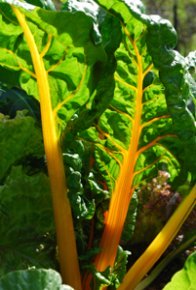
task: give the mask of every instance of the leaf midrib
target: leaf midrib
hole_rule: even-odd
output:
[[[125,27],[124,32],[129,39],[133,46],[136,56],[137,60],[138,74],[138,81],[136,93],[136,98],[135,117],[133,121],[131,136],[130,145],[127,151],[125,149],[123,152],[123,161],[120,167],[120,174],[116,183],[115,189],[112,196],[108,213],[107,220],[106,220],[103,234],[100,245],[102,252],[96,257],[95,261],[95,265],[98,271],[103,271],[109,266],[113,267],[115,259],[118,246],[122,232],[128,209],[133,190],[132,186],[134,174],[134,170],[137,159],[137,153],[139,141],[140,136],[142,127],[141,126],[142,109],[143,85],[143,80],[145,72],[143,74],[142,58],[138,50],[136,43],[132,40],[128,31]]]

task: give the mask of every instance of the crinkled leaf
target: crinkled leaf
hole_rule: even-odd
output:
[[[42,8],[50,10],[56,10],[54,3],[54,1],[52,0],[26,0],[26,2]]]
[[[94,273],[95,277],[95,282],[94,280],[95,285],[93,285],[94,289],[100,290],[103,289],[104,286],[108,286],[112,288],[113,289],[117,289],[120,285],[125,274],[127,270],[127,268],[128,256],[131,254],[129,253],[131,252],[123,250],[119,245],[117,255],[114,267],[106,269],[104,272],[100,273],[101,272],[96,272]]]
[[[196,270],[196,253],[193,253],[188,257],[186,261],[183,269],[174,274],[174,275],[171,280],[163,289],[166,290],[174,290],[172,289],[187,290],[187,289],[194,290],[195,288],[196,282],[196,278],[195,274]]]
[[[122,235],[121,242],[123,244],[125,244],[130,241],[132,237],[135,230],[136,223],[138,215],[138,198],[136,192],[135,192],[132,197],[129,208],[125,222],[125,223]]]
[[[0,114],[0,141],[1,139],[0,146],[1,157],[0,168],[0,180],[4,177],[12,165],[17,163],[26,158],[31,156],[32,157],[41,158],[43,155],[43,148],[41,130],[36,126],[35,121],[32,117],[26,115],[22,112],[17,112],[17,116],[13,119],[9,119],[9,117],[2,114]]]
[[[100,100],[100,108],[108,103],[112,96],[113,88],[113,80],[110,74],[108,76],[108,70],[112,71],[114,64],[106,61],[113,58],[108,54],[108,60],[103,45],[95,45],[91,38],[91,32],[93,29],[93,19],[82,12],[55,12],[37,8],[32,11],[22,10],[26,17],[27,24],[32,31],[37,31],[34,35],[35,41],[40,54],[43,59],[46,70],[48,74],[54,114],[60,127],[64,129],[67,123],[76,111],[88,102],[87,108],[91,109],[93,99],[96,98]],[[2,29],[0,35],[1,40],[0,55],[1,53],[0,63],[1,81],[9,83],[12,85],[19,85],[29,94],[39,99],[36,76],[35,75],[29,49],[23,35],[23,33],[10,7],[5,4],[0,4],[0,8],[2,12],[0,21]],[[7,16],[11,22],[7,24]],[[108,80],[110,84],[108,87]]]
[[[53,105],[54,115],[60,128],[66,130],[62,137],[66,136],[70,131],[73,137],[79,129],[88,127],[105,109],[112,97],[114,86],[113,72],[115,65],[113,52],[118,45],[120,38],[115,35],[115,28],[119,29],[118,20],[113,17],[108,15],[104,18],[105,13],[103,13],[102,22],[100,26],[100,31],[103,31],[103,43],[97,45],[92,39],[92,33],[95,19],[90,16],[85,14],[83,10],[75,9],[71,9],[65,12],[51,12],[41,9],[37,9],[31,12],[22,10],[26,17],[27,24],[32,31],[36,30],[35,41],[48,73],[49,82]],[[37,88],[37,82],[32,63],[29,50],[21,28],[17,24],[17,22],[10,8],[4,4],[0,4],[3,12],[1,22],[4,28],[1,37],[4,41],[5,46],[0,46],[2,51],[0,60],[1,80],[8,82],[12,85],[20,85],[29,94],[39,100]],[[69,165],[70,169],[67,169],[68,179],[68,183],[70,190],[70,198],[73,205],[76,217],[92,217],[95,209],[94,200],[84,200],[83,196],[83,187],[81,181],[81,174],[80,170],[74,168],[74,164]],[[9,24],[5,21],[7,17],[11,20]],[[106,23],[110,29],[104,27]]]
[[[50,12],[39,9],[30,12],[22,10],[26,17],[27,24],[32,31],[36,30],[35,41],[48,73],[54,112],[58,125],[61,129],[66,127],[67,123],[73,115],[79,109],[78,116],[78,124],[86,127],[100,114],[111,99],[114,87],[114,82],[112,74],[114,69],[114,64],[112,52],[118,44],[116,40],[114,45],[108,40],[106,47],[107,53],[102,45],[95,45],[91,38],[91,33],[93,29],[93,19],[82,12]],[[2,71],[1,78],[3,82],[9,80],[11,85],[19,85],[28,93],[39,99],[37,88],[37,81],[34,72],[29,50],[21,29],[17,24],[15,17],[9,7],[4,4],[0,6],[4,12],[2,15],[2,24],[4,28],[1,36],[6,42],[5,46],[1,47],[2,51],[2,55],[0,61]],[[69,191],[74,213],[77,218],[90,218],[94,214],[95,208],[94,200],[84,200],[83,193],[83,186],[81,182],[81,173],[79,169],[75,169],[74,164],[67,164],[70,169],[67,169]],[[67,126],[65,135],[71,130],[74,136],[73,124]],[[5,19],[8,17],[14,21],[8,24]],[[111,16],[106,22],[110,23]],[[110,38],[114,39],[114,34]],[[74,157],[71,161],[74,163]]]
[[[69,196],[72,207],[73,213],[76,218],[81,220],[86,219],[91,219],[95,212],[95,203],[94,199],[89,199],[88,194],[84,194],[84,179],[86,182],[88,171],[85,167],[88,163],[88,156],[86,153],[83,143],[81,141],[77,141],[71,140],[70,147],[66,144],[67,145],[63,152],[64,161],[66,168],[67,179],[67,183],[69,190]]]
[[[144,180],[149,180],[156,176],[158,170],[170,172],[170,183],[177,181],[183,183],[190,172],[194,183],[195,163],[190,155],[190,148],[196,149],[194,117],[188,106],[189,102],[192,97],[192,84],[190,84],[190,73],[184,57],[174,50],[176,42],[176,33],[170,22],[158,17],[145,15],[140,1],[101,0],[96,2],[112,15],[120,20],[122,39],[120,45],[115,52],[115,56],[117,63],[115,74],[115,87],[114,96],[110,104],[97,121],[93,127],[79,133],[80,138],[87,140],[95,149],[95,166],[106,181],[111,193],[111,198],[108,212],[106,215],[104,231],[100,242],[102,250],[96,259],[97,268],[101,271],[114,264],[117,249],[128,210],[130,200],[136,188],[141,185]]]
[[[12,5],[14,5],[23,8],[27,10],[33,10],[35,7],[36,6],[46,9],[51,10],[55,10],[55,6],[52,0],[28,0],[24,1],[16,0],[1,0],[0,2],[5,3]]]
[[[131,253],[128,251],[123,250],[119,245],[116,260],[114,266],[114,268],[112,270],[112,274],[115,279],[114,278],[116,289],[119,286],[122,281],[125,274],[126,274],[127,270],[128,257]]]
[[[148,20],[148,27],[147,42],[149,51],[152,56],[153,61],[157,68],[159,69],[160,79],[165,88],[165,93],[169,114],[171,114],[173,124],[173,128],[180,140],[180,149],[178,150],[174,147],[176,151],[176,155],[182,166],[180,178],[180,182],[184,181],[183,177],[186,177],[187,172],[191,172],[193,177],[193,183],[195,178],[195,165],[190,154],[190,148],[192,148],[193,152],[196,152],[195,133],[195,117],[194,100],[192,99],[196,97],[194,86],[195,88],[195,82],[191,76],[189,69],[193,64],[193,58],[185,58],[176,51],[171,49],[175,48],[176,40],[175,31],[169,22],[158,17],[150,17]],[[157,37],[159,37],[159,45],[157,45]]]
[[[188,68],[189,69],[193,69],[195,72],[196,60],[196,51],[193,51],[189,53],[185,59],[186,59],[186,64]]]
[[[34,290],[41,290],[45,289],[50,290],[73,290],[73,288],[67,285],[62,285],[62,280],[59,274],[60,273],[58,273],[51,269],[30,269],[28,270],[24,270],[11,272],[4,276],[0,278],[0,289],[3,290],[25,290],[29,289]]]
[[[93,36],[96,44],[100,43],[102,41],[102,37],[99,30],[99,25],[98,20],[100,13],[101,8],[92,0],[87,0],[89,1],[84,0],[79,2],[75,0],[68,0],[63,6],[63,10],[74,12],[75,11],[81,11],[92,18],[94,22],[94,27]],[[101,13],[104,13],[104,17],[105,16],[105,12],[102,9]]]
[[[90,16],[94,19],[95,23],[97,21],[97,17],[99,13],[100,7],[95,1],[91,0],[83,0],[79,1],[73,0],[69,0],[64,3],[63,9],[69,11],[81,11],[85,13],[86,15]]]
[[[48,73],[51,90],[54,112],[61,128],[67,127],[65,133],[65,140],[76,136],[91,146],[91,150],[95,150],[95,155],[90,170],[83,171],[84,158],[78,157],[82,161],[77,163],[74,157],[71,162],[67,159],[69,152],[65,151],[65,158],[69,168],[67,169],[70,188],[77,193],[72,201],[73,207],[77,202],[77,197],[82,208],[76,207],[76,217],[82,217],[81,212],[85,210],[86,202],[83,198],[85,180],[87,176],[91,177],[86,189],[91,189],[89,196],[94,191],[92,198],[102,195],[102,202],[106,196],[104,190],[110,190],[112,198],[122,201],[113,203],[113,211],[121,213],[113,219],[111,209],[111,215],[106,213],[107,222],[113,220],[111,236],[108,240],[110,244],[106,252],[113,250],[113,241],[122,229],[128,208],[131,196],[135,189],[144,179],[148,179],[155,175],[158,169],[170,171],[172,181],[178,176],[180,172],[194,172],[191,156],[187,156],[189,146],[195,149],[193,117],[189,109],[190,81],[189,67],[185,63],[184,58],[172,50],[176,42],[176,35],[174,30],[168,22],[158,17],[149,17],[143,14],[143,8],[140,1],[101,0],[97,2],[110,12],[99,22],[99,31],[102,37],[102,44],[96,46],[92,36],[92,31],[95,19],[75,10],[70,12],[50,12],[39,9],[32,12],[25,11],[27,22],[32,31],[36,30],[35,41]],[[12,85],[20,84],[23,89],[38,99],[36,81],[27,45],[12,13],[6,5],[1,5],[2,9],[8,9],[3,15],[12,20],[7,26],[7,19],[3,18],[1,24],[3,28],[0,35],[3,40],[0,62],[1,68],[1,79],[8,79]],[[113,75],[115,61],[112,55],[115,49],[116,66],[115,79],[116,83],[114,97],[110,105],[105,109],[112,97],[114,84]],[[100,180],[95,181],[94,176],[99,176]],[[93,217],[94,207],[91,214],[86,217]],[[115,255],[117,250],[119,239],[115,247]],[[103,184],[103,178],[108,184]],[[6,76],[9,70],[9,78]],[[122,40],[119,47],[119,40]],[[14,72],[10,73],[11,68]],[[72,137],[69,136],[70,130]]]
[[[4,185],[0,186],[0,237],[1,235],[0,246],[1,249],[0,258],[2,262],[0,266],[0,273],[6,273],[12,270],[26,268],[30,266],[45,267],[51,266],[55,267],[56,262],[55,261],[54,244],[55,246],[53,214],[50,195],[50,191],[48,177],[41,172],[31,176],[26,175],[21,166],[12,167],[10,174],[7,177]]]
[[[141,2],[127,1],[96,1],[123,20],[122,25],[123,38],[120,46],[116,52],[117,68],[115,74],[116,85],[114,97],[110,106],[101,117],[97,126],[98,134],[91,129],[87,132],[89,141],[99,142],[97,153],[97,159],[103,172],[110,172],[111,177],[110,180],[111,186],[114,187],[116,177],[123,168],[129,150],[132,146],[132,160],[133,168],[130,176],[134,175],[133,186],[137,186],[142,180],[153,176],[157,168],[171,172],[172,179],[179,175],[181,169],[184,175],[185,168],[193,173],[194,165],[188,156],[184,159],[184,154],[188,154],[187,148],[189,143],[195,150],[195,143],[194,134],[195,130],[193,117],[188,109],[188,103],[190,99],[189,93],[191,89],[191,85],[187,81],[189,74],[185,59],[176,52],[168,49],[173,48],[176,42],[176,34],[169,22],[158,17],[152,17],[142,14],[142,7]],[[114,170],[114,158],[117,162],[119,169]],[[171,66],[170,72],[168,74],[168,66]],[[161,79],[159,77],[158,67],[160,71]],[[184,130],[182,130],[182,117],[183,123]],[[168,48],[164,48],[165,42]]]
[[[25,1],[15,0],[1,0],[0,3],[4,3],[17,6],[28,10],[32,10],[36,7],[34,5],[30,4],[28,4],[31,2],[27,3],[28,1],[24,2]]]
[[[79,2],[74,0],[69,0],[65,5],[65,9],[74,13],[78,11],[84,12],[92,19],[93,25],[93,32],[92,37],[95,43],[100,43],[104,49],[107,55],[107,62],[105,63],[98,62],[94,67],[92,77],[96,87],[96,91],[91,97],[85,107],[81,107],[73,117],[71,120],[71,134],[72,136],[83,130],[91,125],[101,114],[105,109],[113,97],[114,83],[113,75],[116,63],[115,62],[113,53],[118,46],[121,38],[120,28],[118,19],[107,13],[102,9],[92,0],[88,1],[84,0]]]

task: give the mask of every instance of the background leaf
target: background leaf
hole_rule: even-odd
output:
[[[16,116],[16,112],[19,111],[23,110],[27,110],[26,115],[29,115],[40,121],[40,109],[39,104],[33,97],[29,96],[23,91],[17,88],[15,88],[9,89],[5,88],[0,90],[0,112],[5,115],[9,115],[11,117],[9,118],[14,118]]]
[[[3,274],[13,270],[27,268],[31,266],[42,267],[56,267],[55,246],[55,233],[50,193],[49,182],[47,176],[43,173],[38,173],[30,176],[25,173],[21,166],[13,166],[3,185],[0,186],[0,233],[1,237],[0,246],[0,257],[2,262],[0,268],[0,274]]]
[[[193,253],[188,257],[186,261],[183,269],[179,271],[175,274],[174,275],[171,280],[163,289],[166,290],[170,290],[177,289],[181,290],[194,289],[196,281],[195,273],[196,265],[196,253]]]
[[[0,289],[5,290],[10,290],[14,288],[14,289],[19,290],[24,290],[28,289],[35,290],[41,290],[45,289],[52,290],[73,290],[73,288],[67,285],[62,285],[62,281],[60,275],[56,272],[54,270],[48,269],[49,270],[43,269],[31,269],[27,270],[24,270],[12,272],[4,276],[0,279]]]
[[[0,174],[0,178],[1,182],[2,182],[12,165],[20,163],[26,159],[26,166],[31,163],[36,165],[36,163],[41,165],[43,162],[43,144],[41,132],[40,128],[36,124],[35,120],[29,116],[25,116],[25,112],[17,112],[17,113],[15,118],[11,119],[7,116],[0,114],[0,149],[1,153]]]

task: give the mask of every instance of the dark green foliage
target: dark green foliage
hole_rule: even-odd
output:
[[[43,157],[44,152],[41,133],[41,129],[36,125],[36,120],[29,116],[26,116],[24,112],[17,112],[15,118],[9,119],[9,116],[6,116],[0,113],[0,148],[1,154],[0,173],[0,177],[1,183],[10,170],[12,165],[22,163],[27,159],[28,159],[30,163],[36,161],[41,164]]]
[[[73,216],[82,271],[88,268],[94,274],[95,290],[101,289],[102,285],[109,285],[109,289],[116,289],[122,280],[127,268],[128,252],[120,247],[129,247],[132,240],[149,242],[147,235],[149,222],[145,207],[144,214],[138,206],[152,206],[159,198],[150,196],[151,191],[143,189],[142,199],[139,190],[145,182],[157,176],[159,170],[170,172],[170,181],[175,188],[187,181],[192,185],[195,181],[195,163],[193,158],[196,154],[194,115],[195,86],[193,69],[195,65],[195,56],[192,52],[186,59],[174,50],[177,40],[175,30],[169,22],[159,17],[147,16],[140,1],[101,0],[97,1],[67,1],[61,12],[49,11],[54,9],[51,1],[28,1],[45,9],[39,8],[32,10],[21,9],[30,28],[34,33],[35,41],[48,74],[54,113],[60,138]],[[6,84],[0,93],[0,237],[0,275],[16,269],[27,269],[32,266],[58,269],[58,254],[56,247],[49,183],[47,175],[40,121],[39,98],[34,70],[29,50],[21,28],[18,24],[10,6],[0,1],[0,81]],[[99,243],[107,213],[109,202],[114,190],[128,150],[132,141],[135,116],[139,109],[141,119],[138,125],[140,133],[135,155],[139,152],[133,171],[133,181],[131,185],[134,193],[129,209],[114,268],[107,268],[104,273],[95,272],[91,262],[99,250]],[[20,279],[27,274],[29,288],[39,290],[48,284],[42,284],[42,275],[48,280],[49,273],[54,284],[51,289],[64,289],[57,274],[37,270],[28,272],[19,272],[4,276],[0,282],[0,290],[10,290],[16,276]],[[141,80],[140,70],[146,75],[142,81],[142,109],[137,107],[138,101],[138,84]],[[153,216],[158,230],[168,217],[156,212]],[[134,238],[134,234],[137,216],[144,227],[142,233],[135,232],[138,239]],[[168,210],[165,205],[158,207],[161,211]],[[39,280],[31,287],[32,278]],[[24,8],[27,3],[17,3]],[[141,151],[146,146],[147,150]]]
[[[0,243],[0,257],[1,261],[0,274],[3,274],[13,270],[27,268],[31,266],[42,267],[56,267],[55,256],[55,251],[54,247],[55,243],[53,217],[48,177],[43,173],[38,173],[31,176],[27,175],[22,168],[22,166],[13,166],[9,174],[6,178],[4,184],[0,188],[0,234],[1,238]]]
[[[29,289],[34,290],[41,290],[45,289],[50,290],[72,290],[72,288],[68,286],[64,285],[62,285],[62,281],[60,275],[56,272],[54,270],[48,269],[50,270],[42,269],[30,269],[28,270],[18,271],[12,272],[4,276],[0,279],[0,289],[3,290],[25,290]]]
[[[14,118],[16,116],[16,112],[20,110],[26,110],[26,114],[30,115],[36,119],[40,122],[40,112],[39,103],[33,97],[29,96],[23,91],[17,88],[13,88],[11,89],[1,89],[0,92],[0,112],[5,115],[9,115],[11,117],[9,118]]]

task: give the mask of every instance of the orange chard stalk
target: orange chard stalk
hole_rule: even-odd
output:
[[[73,223],[73,222],[70,204],[67,193],[67,188],[64,167],[57,129],[52,107],[47,73],[45,69],[43,59],[38,50],[32,33],[25,18],[24,14],[17,8],[13,6],[12,8],[24,33],[30,52],[37,80],[40,99],[41,113],[43,136],[46,157],[52,195],[53,205],[57,239],[59,260],[63,281],[71,286],[76,290],[81,290],[81,283],[79,267]]]
[[[116,256],[118,247],[128,210],[131,198],[134,191],[133,185],[134,171],[137,159],[140,153],[138,149],[139,140],[142,128],[141,122],[142,110],[143,84],[143,80],[146,74],[150,68],[143,72],[142,62],[142,58],[135,43],[132,42],[137,59],[138,69],[138,82],[137,87],[132,87],[135,91],[136,97],[136,101],[135,115],[132,130],[130,144],[128,150],[121,148],[121,152],[123,156],[123,161],[120,167],[120,173],[116,182],[115,188],[111,198],[108,213],[104,227],[104,229],[100,244],[101,252],[97,256],[94,263],[97,270],[99,271],[103,271],[109,266],[113,267],[115,260]],[[129,32],[125,29],[125,33],[129,36]]]
[[[157,261],[167,248],[178,232],[182,225],[185,221],[191,212],[195,205],[196,193],[196,186],[194,186],[190,193],[182,202],[166,224],[149,246],[130,269],[125,276],[122,283],[118,289],[119,290],[134,290],[143,277],[144,277]]]

